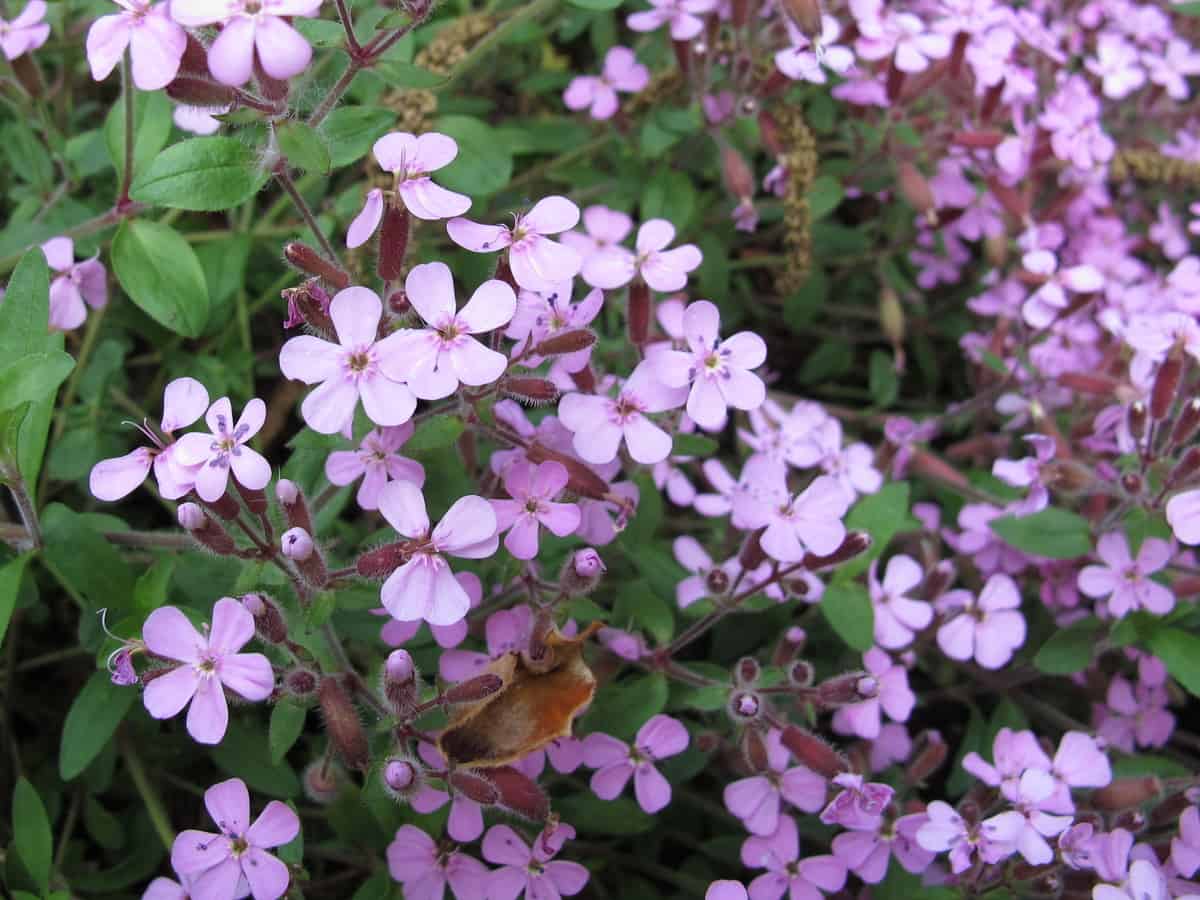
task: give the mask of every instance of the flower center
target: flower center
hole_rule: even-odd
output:
[[[217,664],[216,658],[212,656],[206,656],[195,664],[195,669],[202,677],[211,678],[216,674]]]
[[[371,362],[369,355],[364,352],[357,352],[350,355],[347,361],[348,366],[351,371],[356,374],[364,373],[369,367]]]
[[[249,845],[244,837],[239,836],[231,839],[230,844],[231,853],[235,858],[239,857],[249,849]]]
[[[612,410],[613,417],[617,424],[624,424],[639,417],[643,410],[640,401],[633,395],[622,393],[613,405]]]

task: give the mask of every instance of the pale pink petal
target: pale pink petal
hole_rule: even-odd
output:
[[[417,218],[428,221],[440,220],[462,215],[470,208],[472,200],[467,196],[441,187],[428,178],[418,178],[403,181],[399,187],[399,192],[407,209]]]
[[[508,358],[503,354],[484,346],[480,341],[469,337],[464,339],[446,354],[458,381],[471,386],[480,386],[490,384],[498,380],[508,368]]]
[[[289,339],[280,350],[279,363],[281,371],[286,378],[302,381],[307,384],[314,384],[335,378],[340,375],[340,365],[341,351],[338,345],[311,335],[301,335]]]
[[[247,446],[242,445],[230,457],[230,465],[237,480],[242,486],[251,490],[261,490],[270,482],[272,472],[270,464],[261,454]]]
[[[178,714],[193,697],[200,683],[199,673],[191,665],[184,665],[166,674],[156,677],[146,686],[143,696],[143,700],[146,710],[153,718],[160,719],[170,718]]]
[[[469,326],[472,334],[486,333],[508,323],[512,318],[517,306],[516,295],[508,284],[499,280],[493,279],[484,282],[473,294],[468,302],[458,313],[458,318]]]
[[[145,448],[139,448],[124,456],[100,461],[92,468],[89,478],[89,489],[94,496],[103,501],[111,502],[122,499],[143,483],[150,470],[155,457]]]
[[[301,407],[301,414],[306,424],[315,431],[322,434],[337,434],[352,420],[359,394],[352,380],[336,375],[327,380],[305,398]]]
[[[402,170],[415,171],[413,166],[418,156],[418,140],[413,134],[406,132],[393,132],[381,137],[374,143],[372,151],[375,158],[383,170],[392,173],[402,172]]]
[[[423,495],[417,486],[408,482],[396,481],[388,484],[379,495],[379,511],[391,526],[403,536],[411,538],[424,537],[429,530],[430,524]]]
[[[652,465],[661,461],[669,456],[672,445],[672,437],[645,416],[637,415],[624,425],[623,432],[630,455],[636,461],[645,465]]]
[[[66,236],[59,236],[46,241],[40,246],[48,266],[53,270],[59,272],[64,272],[72,268],[74,264],[74,247],[73,240]]]
[[[536,234],[528,237],[510,251],[509,262],[512,273],[518,285],[528,290],[541,291],[552,290],[555,284],[572,278],[579,273],[582,263],[582,257],[575,249]]]
[[[220,682],[214,678],[202,678],[189,708],[186,723],[188,732],[198,743],[211,745],[220,743],[226,733],[228,722],[228,705]]]
[[[580,212],[577,205],[565,197],[556,195],[543,198],[520,220],[523,224],[542,235],[554,234],[571,229],[579,222]]]
[[[247,852],[242,862],[243,872],[254,900],[276,900],[286,893],[290,879],[290,871],[286,864],[273,855],[253,846]]]
[[[687,305],[684,315],[684,333],[688,344],[695,353],[710,352],[718,345],[719,339],[720,315],[716,305],[706,300],[701,300]]]
[[[434,530],[431,537],[435,547],[441,552],[458,555],[458,551],[480,544],[495,536],[497,529],[496,516],[489,501],[477,496],[469,495],[460,498],[451,506]]]
[[[594,76],[579,76],[572,79],[563,96],[564,102],[568,109],[575,111],[583,110],[591,106],[598,91],[602,86],[600,80]]]
[[[358,385],[358,391],[363,403],[364,410],[371,421],[380,426],[398,426],[410,420],[416,408],[416,398],[408,386],[396,382],[378,373],[373,377],[363,378]]]
[[[937,641],[939,646],[948,657],[955,660],[964,661],[971,659],[974,652],[974,622],[969,614],[965,613],[959,615],[939,628],[937,635]]]
[[[312,49],[304,37],[283,19],[276,16],[265,15],[258,17],[255,33],[255,44],[263,70],[271,77],[280,80],[285,80],[304,71],[311,61]]]
[[[644,811],[651,814],[658,812],[667,806],[671,799],[671,788],[669,783],[654,766],[646,763],[637,766],[634,776],[635,795],[639,804]]]
[[[108,77],[121,59],[130,41],[130,28],[128,15],[120,14],[100,17],[89,29],[86,40],[86,54],[94,80],[101,81]],[[51,263],[52,268],[60,269],[64,267]]]
[[[187,37],[183,28],[165,16],[146,15],[140,26],[132,29],[130,46],[133,80],[138,89],[148,91],[161,89],[174,80],[179,70],[180,62],[187,45]]]
[[[285,804],[279,801],[271,801],[246,832],[245,836],[253,846],[268,848],[281,846],[290,842],[299,834],[300,822],[295,812]]]
[[[687,284],[687,274],[699,266],[702,261],[702,254],[695,245],[686,244],[669,251],[654,253],[643,264],[640,271],[649,286],[658,291],[663,292],[681,290]]]
[[[230,843],[219,835],[197,830],[185,830],[176,837],[171,852],[171,866],[180,876],[189,876],[212,869],[228,859],[230,852]],[[235,862],[234,869],[236,878],[237,867]]]
[[[668,220],[655,218],[647,221],[639,228],[636,240],[637,254],[642,255],[663,250],[675,239],[676,229]]]
[[[496,825],[489,829],[481,845],[482,855],[490,863],[524,868],[533,859],[528,845],[507,825]]]
[[[494,252],[509,246],[512,242],[511,234],[505,226],[488,226],[462,218],[454,218],[447,223],[447,233],[454,242],[465,249],[475,252]]]
[[[368,192],[363,208],[351,223],[347,231],[346,244],[348,248],[356,248],[366,243],[375,232],[381,222],[384,209],[383,191],[377,188]]]
[[[456,309],[456,303],[452,276],[449,267],[439,261],[414,266],[407,277],[405,284],[406,297],[426,323],[433,326],[439,325],[444,318],[454,316]]]
[[[613,800],[623,791],[625,786],[634,772],[634,765],[626,760],[599,768],[593,775],[590,781],[591,790],[600,798],[606,800]]]
[[[620,287],[630,282],[636,273],[636,258],[634,253],[623,247],[610,247],[597,253],[591,255],[584,261],[581,272],[584,281],[592,287],[608,290]]]
[[[216,5],[210,0],[171,0],[170,13],[172,18],[178,23],[186,27],[195,27],[215,24],[224,20],[228,16],[227,8],[222,5]]]
[[[153,611],[147,618],[143,626],[142,633],[147,649],[158,656],[190,663],[198,662],[209,646],[207,641],[180,610],[172,606],[163,606]]]
[[[535,558],[538,552],[538,521],[531,516],[521,515],[515,521],[504,540],[504,544],[515,559],[528,560]]]
[[[221,83],[233,86],[240,86],[250,79],[253,69],[255,34],[255,25],[253,20],[243,17],[236,17],[226,23],[217,38],[209,48],[208,53],[209,68],[215,78]],[[185,26],[189,23],[176,14],[176,21]],[[180,5],[173,0],[173,6]]]

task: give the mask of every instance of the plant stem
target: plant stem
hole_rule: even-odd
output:
[[[275,167],[274,175],[277,181],[289,196],[304,220],[309,229],[316,238],[329,259],[340,267],[341,263],[337,252],[329,241],[316,221],[315,216],[307,203],[297,188],[286,167],[286,160]]]
[[[129,190],[132,183],[135,139],[134,115],[135,89],[132,78],[131,61],[131,52],[127,49],[122,58],[121,66],[124,110],[124,163],[121,184],[117,200],[117,207],[121,208],[130,202]]]
[[[75,239],[91,235],[119,223],[125,219],[133,217],[147,208],[142,204],[130,201],[122,207],[113,209],[96,217],[62,231],[60,235]],[[19,251],[0,259],[0,274],[5,274],[13,269],[26,252],[39,246],[37,242],[24,247]]]
[[[152,784],[131,740],[123,732],[119,739],[120,751],[131,778],[156,831],[169,853],[175,840],[175,834],[160,796]]]
[[[346,92],[363,65],[357,58],[351,57],[346,69],[325,97],[311,114],[307,123],[311,127],[316,128],[332,110]]]
[[[23,477],[15,467],[11,468],[5,467],[0,473],[4,475],[7,481],[23,524],[25,534],[34,548],[40,548],[43,542],[36,508],[30,495]]]
[[[354,31],[352,17],[345,0],[336,0],[337,13],[346,35],[347,43],[351,53],[352,58],[357,57],[361,50],[361,47]]]
[[[151,547],[173,549],[193,549],[196,545],[187,534],[172,532],[112,531],[102,535],[111,543],[119,546],[140,547]],[[26,536],[26,531],[22,526],[11,523],[0,523],[0,543],[13,544],[20,543]]]

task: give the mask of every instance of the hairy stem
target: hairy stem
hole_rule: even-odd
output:
[[[304,220],[309,229],[318,241],[322,249],[331,261],[341,266],[339,255],[323,232],[316,220],[313,212],[297,188],[286,167],[286,159],[277,165],[274,171],[274,175],[276,180],[288,195]]]

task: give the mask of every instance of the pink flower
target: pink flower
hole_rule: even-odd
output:
[[[519,342],[513,353],[513,359],[519,359],[522,366],[532,368],[539,367],[545,358],[531,352],[533,346],[550,336],[586,328],[600,312],[605,297],[599,289],[594,289],[577,303],[571,303],[572,283],[567,281],[548,292],[521,291],[518,295],[516,311],[505,333],[506,337]],[[555,359],[555,366],[560,365],[568,373],[578,372],[591,360],[592,346],[562,355]]]
[[[447,224],[447,231],[453,242],[466,249],[479,254],[509,248],[508,263],[516,283],[526,290],[546,291],[563,281],[573,278],[580,271],[581,259],[576,251],[547,237],[573,228],[580,219],[579,207],[563,196],[549,196],[541,200],[526,214],[517,216],[512,228],[503,225],[487,226],[462,218],[451,219]]]
[[[1016,487],[1026,487],[1030,489],[1025,499],[1009,505],[1008,509],[1015,515],[1028,515],[1045,508],[1049,501],[1049,492],[1042,479],[1042,467],[1056,456],[1057,446],[1053,439],[1041,434],[1027,434],[1023,439],[1033,447],[1035,455],[1014,460],[998,459],[993,462],[992,474],[1007,484]]]
[[[719,336],[720,316],[717,307],[709,301],[700,300],[687,306],[684,315],[684,328],[689,351],[664,350],[652,356],[655,372],[665,385],[674,388],[690,387],[687,403],[687,413],[702,429],[718,430],[725,424],[728,406],[748,411],[762,405],[766,394],[762,380],[751,372],[766,360],[766,346],[762,338],[752,332],[742,331],[722,341]]]
[[[1012,845],[997,842],[982,834],[978,826],[971,826],[948,804],[942,801],[933,801],[926,808],[927,821],[919,827],[916,833],[916,842],[921,848],[935,853],[948,852],[951,870],[955,875],[965,871],[972,865],[972,858],[976,853],[986,862],[995,863],[1011,855],[1014,850]]]
[[[926,23],[917,15],[909,12],[889,12],[884,19],[879,20],[877,27],[866,29],[856,42],[856,49],[860,57],[869,60],[880,60],[894,54],[894,64],[898,70],[908,73],[922,72],[929,67],[931,60],[945,58],[951,51],[951,41],[948,35],[928,30]]]
[[[652,10],[633,13],[627,17],[627,26],[635,31],[642,32],[655,31],[665,24],[669,26],[671,38],[677,41],[687,41],[700,34],[704,26],[704,21],[700,17],[712,11],[717,5],[715,0],[651,0]]]
[[[389,480],[408,481],[422,488],[425,478],[424,467],[419,463],[401,455],[397,452],[413,434],[414,427],[411,421],[399,426],[373,429],[365,435],[358,449],[354,451],[335,451],[326,459],[325,470],[326,476],[333,485],[345,486],[359,478],[363,478],[357,494],[357,502],[361,508],[369,510],[378,509],[378,494]]]
[[[1097,39],[1096,56],[1086,60],[1085,65],[1090,72],[1102,80],[1102,92],[1112,100],[1121,100],[1142,86],[1146,79],[1146,74],[1139,64],[1140,60],[1137,48],[1122,36],[1112,32],[1102,32]]]
[[[800,562],[809,551],[819,556],[833,553],[845,539],[846,531],[842,521],[851,502],[835,479],[824,475],[816,478],[799,494],[787,500],[781,505],[768,507],[762,524],[767,526],[760,540],[762,548],[769,556],[783,563]]]
[[[451,805],[447,821],[447,832],[452,839],[465,843],[478,839],[484,830],[483,813],[480,804],[452,788],[450,793],[435,788],[424,782],[408,801],[414,811],[427,815],[441,808],[449,801]],[[433,744],[423,741],[418,744],[418,753],[427,766],[444,772],[448,766],[447,761]]]
[[[1103,274],[1092,265],[1079,265],[1058,271],[1058,260],[1050,250],[1037,250],[1027,254],[1021,259],[1024,269],[1047,280],[1032,293],[1022,306],[1022,315],[1026,323],[1035,328],[1047,328],[1069,305],[1068,292],[1080,294],[1097,292],[1103,288],[1105,281]]]
[[[169,878],[163,877],[157,877],[149,883],[140,900],[188,900],[191,895],[190,884],[190,879],[182,878],[180,883]]]
[[[962,661],[973,659],[984,669],[999,669],[1011,659],[1013,654],[1024,642],[1026,634],[1025,620],[1019,610],[1021,600],[1019,590],[1010,576],[1000,573],[990,576],[977,598],[967,590],[954,590],[942,596],[937,605],[948,613],[957,609],[962,611],[939,628],[937,635],[938,645],[949,658]]]
[[[1118,884],[1101,884],[1093,887],[1092,900],[1167,900],[1171,896],[1164,875],[1149,859],[1136,859],[1129,866],[1127,876]],[[1194,896],[1194,893],[1183,896]]]
[[[239,884],[248,884],[252,900],[276,900],[286,892],[290,881],[288,866],[266,850],[290,843],[300,832],[299,818],[291,808],[278,800],[270,801],[255,821],[250,824],[250,806],[248,789],[241,779],[233,778],[211,786],[204,795],[206,809],[219,828],[219,834],[189,829],[176,836],[171,853],[171,863],[177,873],[190,878],[190,895],[197,900],[211,900],[239,896]]]
[[[1039,804],[1045,811],[1064,814],[1075,812],[1075,806],[1070,793],[1071,788],[1097,788],[1107,786],[1112,780],[1112,769],[1099,741],[1087,734],[1075,730],[1063,735],[1052,762],[1050,773],[1055,782],[1055,793]]]
[[[631,456],[638,463],[652,465],[669,457],[673,441],[670,435],[650,420],[647,414],[661,412],[681,406],[684,390],[665,387],[653,374],[653,361],[645,360],[638,365],[620,390],[616,399],[596,394],[568,393],[559,401],[558,416],[562,423],[574,433],[573,444],[575,450],[584,461],[596,464],[605,464],[615,459],[623,439]]]
[[[1143,609],[1157,615],[1166,615],[1174,607],[1175,598],[1170,589],[1150,578],[1152,574],[1166,568],[1171,556],[1171,547],[1168,542],[1155,538],[1145,538],[1135,560],[1131,557],[1128,543],[1123,532],[1115,531],[1104,534],[1097,543],[1097,554],[1104,564],[1086,566],[1078,573],[1078,587],[1085,595],[1098,599],[1108,597],[1107,607],[1109,614],[1115,618],[1122,618],[1130,612]]]
[[[769,836],[776,832],[781,821],[781,807],[783,801],[808,813],[814,813],[821,809],[825,802],[827,786],[824,778],[802,765],[790,766],[790,752],[781,744],[781,731],[772,728],[765,740],[768,764],[768,772],[731,782],[724,788],[723,799],[726,808],[741,820],[743,825],[751,834]]]
[[[266,415],[266,405],[261,399],[253,398],[246,405],[240,418],[233,424],[232,408],[229,398],[221,397],[208,409],[205,419],[211,433],[193,432],[182,436],[177,443],[175,452],[181,465],[201,467],[195,472],[195,490],[205,502],[216,502],[226,491],[230,470],[241,485],[250,490],[261,490],[271,479],[271,465],[246,443],[263,427]]]
[[[584,262],[592,256],[621,244],[632,230],[633,224],[631,218],[625,213],[600,205],[593,205],[583,209],[582,220],[585,232],[569,231],[562,234],[562,242],[576,250]]]
[[[377,336],[383,309],[380,299],[372,290],[361,287],[349,287],[337,293],[332,300],[329,311],[339,343],[334,343],[312,335],[302,335],[289,339],[280,350],[279,367],[286,378],[321,385],[306,397],[301,407],[301,413],[307,425],[319,433],[331,434],[347,430],[352,422],[355,409],[360,398],[368,418],[377,425],[397,426],[409,421],[415,409],[416,399],[408,385],[388,371],[392,366],[384,367],[405,351],[399,331],[379,341]]]
[[[186,31],[170,17],[168,2],[152,3],[148,0],[114,0],[124,11],[97,19],[90,28],[86,40],[86,52],[94,81],[105,80],[120,61],[128,46],[131,55],[133,82],[139,90],[147,91],[160,90],[176,78],[187,43]]]
[[[494,554],[499,544],[496,517],[490,504],[482,498],[472,495],[459,498],[432,531],[421,490],[410,482],[394,481],[386,485],[379,494],[379,511],[396,531],[416,544],[408,561],[389,576],[382,588],[381,597],[384,606],[394,618],[403,621],[422,619],[433,625],[451,625],[461,620],[470,609],[470,598],[449,569],[444,554],[473,559],[485,558]]]
[[[199,27],[221,23],[223,28],[208,50],[209,69],[218,82],[239,87],[251,78],[256,54],[263,71],[272,78],[285,80],[305,70],[311,60],[312,50],[308,43],[284,18],[294,16],[310,16],[317,12],[323,0],[227,0],[221,4],[210,0],[171,0],[171,13],[176,22],[186,27]]]
[[[1187,41],[1173,36],[1167,43],[1165,50],[1143,51],[1141,55],[1141,61],[1148,73],[1150,81],[1164,88],[1167,94],[1175,100],[1183,101],[1189,98],[1187,79],[1200,74],[1200,52],[1195,51]]]
[[[533,623],[533,613],[528,605],[521,604],[510,608],[499,610],[488,616],[485,626],[485,639],[488,652],[482,653],[466,650],[454,650],[441,654],[439,661],[439,674],[448,681],[463,681],[482,673],[489,663],[511,652],[521,652],[528,649]]]
[[[1053,778],[1046,772],[1034,769],[1024,771],[1018,781],[1016,795],[1013,801],[1017,809],[1000,813],[982,821],[980,831],[990,841],[1011,846],[1031,865],[1043,865],[1053,861],[1054,853],[1046,838],[1056,837],[1068,828],[1072,822],[1072,816],[1055,816],[1042,811],[1041,804],[1053,794],[1055,787]]]
[[[900,817],[893,821],[881,821],[877,828],[844,832],[835,836],[832,842],[832,850],[835,857],[868,884],[878,884],[886,876],[891,856],[895,855],[896,859],[905,870],[913,874],[922,874],[937,854],[921,847],[916,840],[917,831],[929,820],[923,812]]]
[[[451,137],[438,133],[428,133],[416,136],[410,133],[391,133],[380,138],[374,144],[373,153],[381,168],[395,176],[394,190],[407,210],[418,219],[430,221],[461,215],[471,207],[470,197],[443,188],[433,182],[429,174],[448,165],[457,157],[457,144]],[[383,216],[385,191],[374,188],[368,193],[364,207],[350,225],[347,235],[347,246],[354,249],[365,243],[378,228]]]
[[[703,259],[699,248],[692,244],[685,244],[671,250],[664,249],[676,238],[675,227],[665,219],[651,219],[640,226],[635,243],[636,253],[623,247],[614,245],[589,257],[583,264],[582,276],[589,285],[605,289],[614,289],[627,285],[638,273],[648,285],[655,290],[664,292],[677,291],[685,287],[688,274],[700,265]]]
[[[1200,544],[1200,490],[1191,490],[1176,494],[1166,503],[1166,517],[1176,539],[1189,546]]]
[[[878,561],[872,561],[868,574],[868,585],[874,609],[874,639],[882,648],[895,649],[907,646],[913,639],[914,635],[929,626],[933,618],[933,609],[928,603],[911,598],[907,594],[917,588],[924,579],[924,574],[919,564],[909,556],[898,554],[889,561],[882,582],[877,579]]]
[[[1049,771],[1053,764],[1040,746],[1033,732],[1026,730],[1017,732],[1005,727],[1000,729],[994,738],[992,752],[994,764],[989,764],[977,753],[973,751],[966,754],[963,759],[963,768],[989,786],[999,788],[1001,795],[1011,802],[1017,801],[1019,780],[1025,771],[1032,769]]]
[[[564,93],[563,99],[566,106],[573,111],[589,108],[590,114],[596,120],[610,119],[618,109],[618,91],[630,93],[641,91],[649,82],[649,70],[636,61],[636,56],[631,49],[621,46],[612,46],[606,54],[602,74],[598,76],[578,76],[573,79]]]
[[[1171,840],[1171,862],[1182,877],[1191,878],[1200,866],[1200,808],[1190,805],[1180,816],[1177,836]]]
[[[741,854],[743,864],[751,868],[766,868],[767,872],[755,878],[748,887],[749,900],[778,900],[788,893],[790,900],[821,900],[822,892],[836,892],[844,886],[846,879],[846,866],[834,855],[809,856],[801,861],[797,826],[791,817],[782,817],[777,831],[772,836],[748,838],[743,844]]]
[[[391,618],[381,629],[379,638],[391,647],[400,647],[417,634],[422,624],[421,620],[402,622]],[[439,647],[446,649],[457,647],[464,641],[468,633],[468,624],[465,618],[449,626],[431,625],[429,629]],[[459,572],[454,577],[468,594],[471,609],[477,608],[482,600],[482,581],[472,572]],[[439,661],[443,677],[449,678],[445,668],[445,663],[449,654],[442,654]],[[381,607],[370,611],[377,615],[388,615],[387,610]],[[450,680],[463,680],[460,678],[450,678]],[[486,660],[480,669],[490,660]]]
[[[0,49],[7,60],[11,61],[42,46],[50,36],[50,26],[42,21],[46,16],[47,4],[42,0],[29,0],[20,14],[11,22],[0,19]]]
[[[826,82],[825,66],[839,74],[844,74],[855,64],[854,52],[848,47],[837,43],[841,29],[836,19],[828,15],[822,15],[822,32],[815,42],[803,34],[790,19],[784,18],[791,46],[776,53],[774,59],[776,67],[790,79],[822,84]]]
[[[711,882],[706,891],[705,900],[747,900],[748,896],[746,888],[740,882],[731,880],[719,880]]]
[[[171,606],[161,607],[150,614],[143,627],[143,637],[147,650],[155,655],[183,664],[149,680],[144,693],[144,704],[151,716],[158,719],[172,718],[191,702],[186,723],[189,734],[200,744],[218,744],[224,736],[228,721],[228,708],[224,692],[225,688],[249,701],[264,700],[272,693],[275,681],[271,664],[263,654],[238,652],[255,634],[254,619],[240,602],[227,597],[218,600],[213,609],[211,630],[201,635],[180,610]]]
[[[834,776],[833,783],[843,788],[821,813],[820,820],[829,825],[835,824],[854,830],[873,830],[877,828],[894,795],[894,789],[883,783],[866,783],[860,775],[849,773]]]
[[[588,735],[583,742],[584,764],[597,770],[591,778],[591,789],[601,799],[612,800],[622,792],[630,777],[634,777],[635,793],[639,805],[645,812],[653,814],[665,808],[671,801],[671,786],[655,767],[653,763],[683,752],[689,744],[689,734],[680,722],[665,715],[659,714],[652,717],[638,730],[633,747],[611,736],[597,732]]]
[[[479,861],[456,848],[447,853],[425,832],[413,825],[402,825],[386,850],[389,872],[392,878],[403,885],[404,895],[409,900],[442,900],[447,885],[457,900],[486,900],[489,870]]]
[[[193,489],[199,465],[188,466],[181,463],[176,452],[177,443],[170,441],[172,431],[189,426],[203,415],[209,404],[209,395],[204,386],[194,379],[185,377],[168,382],[164,392],[164,412],[159,429],[168,437],[166,445],[145,423],[140,429],[154,444],[153,448],[141,447],[124,456],[100,461],[91,469],[89,487],[93,495],[103,501],[116,501],[127,495],[143,482],[153,467],[160,493],[166,499],[173,500],[181,498]]]
[[[1095,710],[1099,724],[1097,729],[1099,736],[1112,745],[1128,753],[1133,753],[1136,747],[1160,747],[1166,744],[1174,730],[1175,718],[1167,709],[1168,695],[1164,685],[1151,685],[1141,680],[1135,689],[1127,679],[1116,675],[1109,684],[1104,705]]]
[[[546,831],[540,832],[531,849],[508,825],[496,825],[489,829],[482,843],[482,855],[488,861],[501,867],[488,874],[488,900],[515,900],[523,894],[530,900],[552,900],[560,896],[572,896],[582,891],[590,876],[588,870],[578,863],[553,859],[564,842],[575,835],[574,827],[559,823],[548,839]]]
[[[566,468],[559,462],[549,461],[534,466],[528,463],[517,463],[506,469],[503,478],[504,487],[512,500],[491,500],[500,531],[509,530],[504,542],[506,547],[515,558],[523,560],[533,559],[537,555],[539,525],[543,526],[559,537],[567,537],[579,527],[581,519],[579,507],[573,503],[552,502],[567,486],[568,476]]]
[[[95,309],[103,308],[108,303],[107,276],[106,270],[96,257],[75,264],[73,239],[64,236],[54,238],[41,245],[49,267],[58,274],[50,284],[50,304],[49,323],[52,330],[69,331],[84,323],[86,316],[85,303]]]
[[[833,728],[840,733],[856,735],[867,740],[874,740],[879,736],[881,728],[881,711],[897,722],[907,721],[917,700],[909,685],[907,671],[904,666],[893,661],[889,655],[878,648],[873,648],[864,654],[864,665],[877,682],[877,690],[875,696],[863,701],[838,708],[834,714]]]
[[[963,506],[958,515],[957,522],[962,531],[956,534],[947,530],[942,533],[946,542],[959,553],[970,555],[977,568],[985,575],[1000,571],[1011,574],[1019,572],[1026,566],[1026,556],[1003,541],[990,527],[991,520],[1003,514],[1001,509],[986,503],[968,503]]]
[[[412,393],[422,399],[441,399],[454,393],[461,384],[481,386],[495,382],[508,368],[508,360],[503,354],[487,347],[473,336],[490,332],[508,323],[516,310],[516,297],[511,287],[501,280],[484,281],[461,310],[457,310],[452,275],[444,262],[415,265],[405,280],[406,297],[428,327],[421,329],[400,329],[388,337],[389,353],[379,360],[382,372],[396,381],[407,381]]]
[[[675,558],[683,568],[693,573],[676,584],[676,597],[678,608],[683,609],[704,598],[712,595],[714,591],[710,583],[710,574],[715,571],[720,573],[717,578],[732,584],[740,568],[737,559],[733,558],[718,566],[695,538],[685,535],[676,538],[673,544],[673,551]]]

